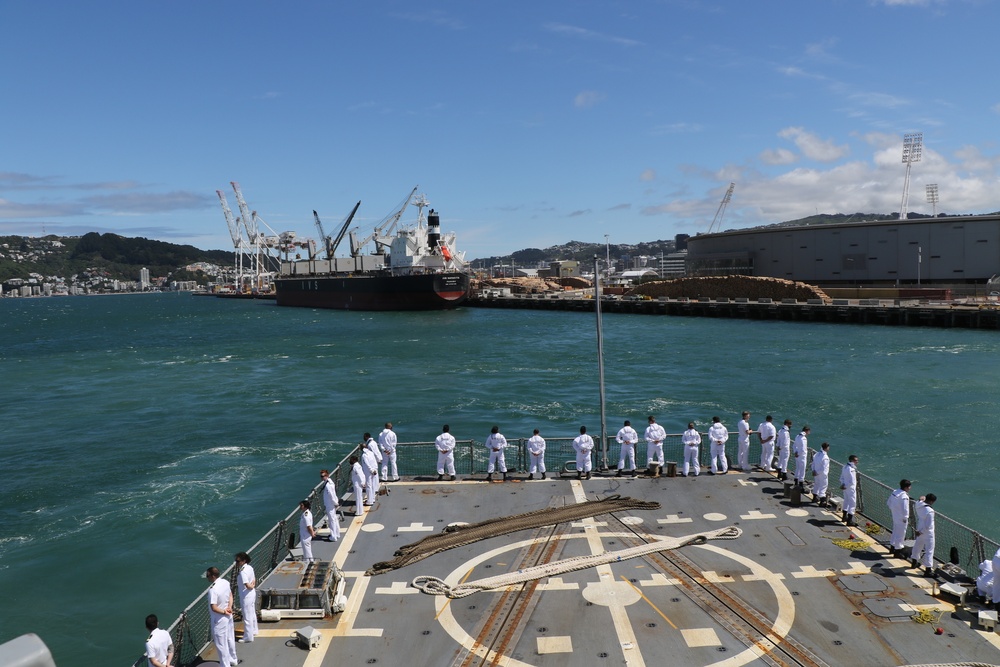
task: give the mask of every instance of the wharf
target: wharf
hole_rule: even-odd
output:
[[[905,665],[966,662],[1000,664],[1000,635],[979,628],[977,607],[946,595],[938,584],[887,553],[884,532],[873,537],[860,516],[860,529],[845,526],[836,512],[786,497],[783,483],[765,471],[710,476],[703,470],[699,477],[616,477],[612,471],[586,480],[550,472],[549,479],[528,481],[525,473],[511,473],[510,481],[487,483],[481,473],[460,474],[459,480],[438,482],[435,475],[403,478],[361,515],[353,517],[350,493],[343,497],[342,537],[338,543],[318,541],[312,545],[317,559],[335,564],[344,574],[346,605],[342,614],[264,622],[253,644],[237,644],[242,665],[294,666],[347,665],[629,665],[675,664],[738,667],[744,665]],[[374,563],[391,560],[396,550],[451,526],[616,496],[659,502],[660,509],[630,509],[507,534],[451,549],[385,574],[365,576]],[[743,532],[737,539],[686,546],[453,599],[423,593],[410,583],[419,575],[435,576],[454,586],[552,561],[621,550],[663,539],[715,531],[737,525]],[[286,578],[300,563],[301,549],[295,548],[270,577]],[[311,650],[296,643],[294,634],[307,626],[320,634]],[[258,584],[259,592],[288,586],[268,578]],[[210,644],[198,659],[214,666],[215,653]],[[913,622],[921,614],[930,622]]]
[[[769,299],[675,299],[661,298],[649,300],[609,299],[605,297],[600,304],[604,313],[617,313],[814,322],[982,329],[1000,329],[1000,310],[995,303],[981,304],[920,303],[913,301],[877,299],[833,299],[830,303],[818,298],[804,302],[792,300],[773,301]],[[593,297],[556,295],[523,295],[507,297],[471,298],[466,305],[473,307],[577,311],[594,312]]]

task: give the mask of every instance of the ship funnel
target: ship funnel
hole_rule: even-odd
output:
[[[439,214],[433,209],[431,209],[428,214],[427,223],[428,229],[428,233],[427,237],[428,241],[428,247],[432,250],[437,247],[440,236],[440,221]]]

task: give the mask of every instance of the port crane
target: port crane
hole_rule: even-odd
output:
[[[217,190],[216,192],[221,204],[231,236],[234,248],[234,261],[236,274],[234,283],[237,287],[242,283],[244,254],[248,247],[242,233],[240,221],[234,218],[233,214],[223,191]]]
[[[416,186],[397,209],[376,225],[372,233],[360,241],[354,232],[350,232],[351,256],[357,257],[365,245],[374,240],[377,254],[384,254],[386,248],[391,245],[393,239],[392,235],[399,220],[420,186]]]
[[[714,218],[708,230],[708,233],[712,233],[718,222],[718,228],[721,232],[722,221],[727,207],[732,197],[736,183],[731,182],[726,192],[721,201]]]
[[[331,237],[326,235],[319,217],[317,211],[313,210],[314,219],[320,238],[323,242],[327,260],[333,260],[337,248],[342,241],[346,233],[348,228],[361,204],[360,200],[344,221],[336,238],[331,241]]]

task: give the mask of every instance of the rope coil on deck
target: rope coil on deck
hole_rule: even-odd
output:
[[[410,584],[428,595],[444,595],[452,599],[462,598],[481,591],[499,589],[534,580],[586,569],[605,564],[622,561],[659,551],[671,550],[690,545],[702,544],[710,540],[735,540],[742,534],[742,530],[734,525],[720,530],[683,537],[659,539],[649,543],[626,549],[585,556],[574,557],[539,565],[476,581],[451,586],[441,579],[433,576],[418,576]]]
[[[660,508],[660,503],[615,495],[610,495],[603,499],[572,504],[554,508],[546,508],[512,516],[502,517],[464,526],[449,526],[444,532],[432,535],[398,549],[393,560],[376,563],[364,573],[373,576],[395,570],[433,555],[450,549],[468,545],[489,538],[508,534],[522,530],[578,520],[603,514],[627,510],[655,510]]]

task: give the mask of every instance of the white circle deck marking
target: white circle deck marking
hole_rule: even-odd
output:
[[[753,575],[770,586],[778,602],[778,613],[771,626],[771,630],[765,638],[753,646],[735,655],[705,667],[740,667],[754,661],[769,652],[763,645],[780,643],[792,627],[795,614],[794,600],[784,583],[776,574],[757,562],[714,545],[704,544],[695,546],[735,560],[750,569]],[[451,600],[444,596],[434,596],[438,621],[451,638],[471,653],[490,661],[502,658],[493,651],[478,643],[458,622],[452,613]],[[445,583],[456,587],[471,570],[503,553],[521,549],[544,539],[538,537],[504,545],[483,553],[467,561],[445,577]],[[587,597],[587,589],[595,585],[594,596],[606,601],[613,600],[608,595],[609,587],[603,590],[596,588],[601,582],[588,584],[584,589],[584,598],[597,604],[605,604]],[[505,665],[511,667],[534,667],[511,657],[505,657]],[[633,533],[599,533],[600,537],[634,538]],[[588,539],[586,534],[561,535],[559,539]],[[612,595],[617,596],[619,591],[615,590]],[[626,604],[624,597],[620,602]]]
[[[367,532],[378,532],[384,530],[384,525],[379,523],[365,523],[361,528],[362,531]]]
[[[801,517],[809,515],[809,511],[804,509],[798,508],[794,508],[786,511],[786,515],[793,517]]]
[[[631,516],[626,516],[621,518],[621,522],[626,525],[639,525],[643,523],[643,519],[641,517]]]
[[[723,514],[719,513],[708,513],[702,516],[705,520],[717,522],[725,521],[727,520],[727,516]]]

